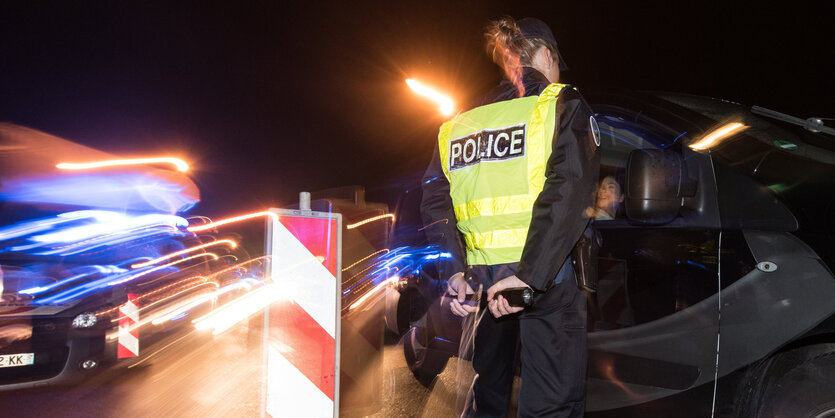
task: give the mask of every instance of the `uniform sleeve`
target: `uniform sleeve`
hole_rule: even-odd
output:
[[[572,88],[565,88],[557,101],[557,127],[552,145],[552,153],[547,163],[546,178],[543,189],[534,203],[530,228],[516,276],[536,290],[543,291],[550,287],[559,270],[583,232],[589,220],[583,213],[585,208],[592,207],[599,169],[599,155],[590,126],[591,110],[577,91]]]
[[[439,267],[449,276],[457,272],[465,272],[466,260],[462,238],[456,226],[456,220],[450,195],[450,185],[441,167],[439,153],[436,145],[433,158],[422,179],[422,189],[421,214],[424,225],[426,236],[430,243],[438,245],[450,253],[452,257]]]

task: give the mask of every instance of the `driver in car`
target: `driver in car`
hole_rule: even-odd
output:
[[[619,209],[624,199],[620,185],[613,176],[606,176],[600,182],[596,194],[595,208],[589,207],[585,210],[585,215],[596,220],[612,220],[616,218]]]

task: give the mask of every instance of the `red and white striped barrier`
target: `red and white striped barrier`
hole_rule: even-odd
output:
[[[274,417],[333,417],[338,415],[341,280],[340,276],[341,218],[339,214],[306,211],[272,209],[279,216],[271,221],[270,230],[271,278],[284,297],[270,306],[268,317],[268,330],[265,334],[267,355],[267,386],[265,408],[268,415]]]
[[[139,310],[136,301],[138,294],[134,293],[127,294],[128,301],[120,307],[119,312],[118,342],[117,355],[118,359],[135,357],[139,356],[139,332],[138,328],[133,328],[139,321]]]

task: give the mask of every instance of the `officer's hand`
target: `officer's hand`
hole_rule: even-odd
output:
[[[464,278],[464,274],[460,271],[449,278],[448,283],[447,293],[456,296],[450,303],[451,310],[456,316],[464,317],[477,310],[477,306],[465,303],[466,299],[466,295],[475,293]]]
[[[487,291],[488,307],[494,317],[498,318],[504,315],[516,313],[522,311],[524,307],[511,307],[506,299],[497,293],[505,289],[519,287],[529,287],[528,285],[516,276],[514,275],[505,278],[492,285]]]

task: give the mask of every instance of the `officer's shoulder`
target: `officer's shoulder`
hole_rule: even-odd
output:
[[[570,84],[566,84],[560,91],[558,99],[565,106],[571,107],[575,106],[579,106],[588,107],[588,104],[581,93],[579,89],[575,86]]]
[[[563,84],[559,95],[569,98],[582,98],[578,87],[572,84]]]

